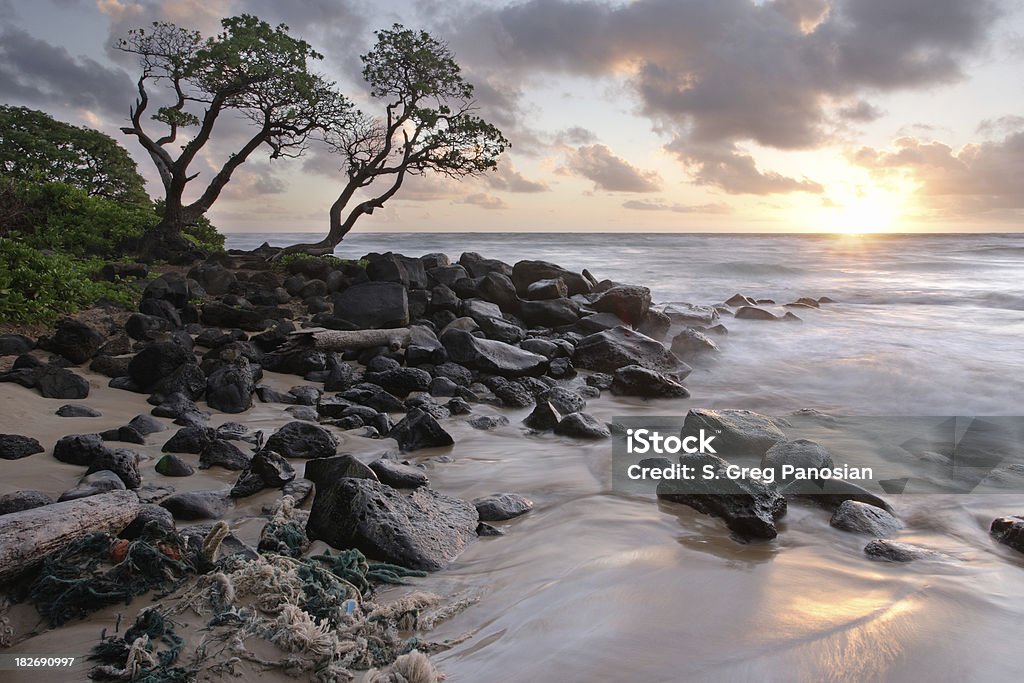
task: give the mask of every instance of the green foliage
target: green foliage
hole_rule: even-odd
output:
[[[197,218],[193,224],[184,227],[182,236],[195,246],[208,252],[213,253],[224,251],[225,237],[210,221],[206,216],[202,215]],[[164,211],[164,200],[157,200],[153,205],[158,218],[162,218]]]
[[[0,106],[0,173],[17,179],[40,183],[59,182],[79,188],[92,197],[100,197],[140,206],[149,204],[149,198],[144,189],[144,182],[128,152],[107,135],[92,129],[74,126],[54,119],[45,113],[23,107]]]
[[[95,282],[90,278],[105,263],[99,259],[83,259],[60,253],[45,253],[21,241],[9,238],[0,238],[0,321],[20,323],[50,322],[62,314],[69,313],[104,298],[127,305],[133,304],[138,292],[123,283]]]
[[[348,259],[344,259],[331,255],[318,256],[297,252],[285,254],[273,262],[273,269],[284,272],[289,271],[289,267],[292,263],[314,259],[326,261],[335,267],[343,265],[356,265],[364,269],[369,265],[369,261],[365,259],[354,260]]]

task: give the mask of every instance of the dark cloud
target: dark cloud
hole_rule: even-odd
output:
[[[616,156],[605,144],[593,144],[568,152],[566,156],[566,170],[593,181],[596,189],[601,189],[609,191],[645,193],[659,191],[661,184],[661,178],[656,172],[639,169],[620,157]]]
[[[724,149],[717,147],[697,147],[689,145],[684,138],[678,138],[665,148],[677,155],[689,169],[696,184],[717,187],[731,194],[749,194],[762,195],[798,192],[821,193],[825,190],[821,184],[807,179],[796,179],[771,171],[759,171],[753,157],[734,148]]]
[[[838,108],[836,112],[839,117],[844,120],[857,123],[867,123],[876,120],[882,116],[884,112],[870,103],[864,100],[859,100],[854,103]]]
[[[554,139],[555,144],[559,144],[576,146],[590,144],[598,141],[598,136],[593,131],[581,126],[573,126],[557,132]]]
[[[993,119],[988,119],[981,122],[976,129],[978,133],[985,136],[1005,135],[1019,131],[1024,129],[1024,117],[1016,115],[1007,115]]]
[[[676,203],[666,203],[660,200],[629,200],[622,203],[622,207],[631,210],[652,211],[682,213],[717,214],[727,214],[732,212],[732,208],[725,203],[711,203],[696,205],[691,205]]]
[[[495,172],[486,174],[484,178],[488,185],[497,190],[518,193],[535,193],[549,191],[549,187],[544,183],[530,180],[524,176],[507,160],[502,160]]]
[[[133,92],[132,82],[128,74],[119,69],[107,67],[87,57],[74,57],[64,48],[33,37],[24,31],[16,28],[9,28],[0,35],[0,98],[7,102],[16,103],[58,111],[65,116],[73,109],[87,109],[96,113],[125,115],[123,106],[125,94]]]
[[[490,210],[498,210],[507,208],[507,204],[499,197],[485,193],[474,193],[453,202],[459,204],[471,205]]]
[[[639,98],[641,111],[679,144],[717,150],[710,176],[720,185],[733,177],[741,183],[727,190],[746,193],[748,187],[775,192],[808,190],[807,183],[761,173],[771,182],[750,182],[752,165],[733,152],[736,144],[750,141],[777,149],[807,149],[827,142],[845,120],[867,120],[878,113],[859,98],[862,93],[922,87],[961,79],[964,60],[986,45],[988,30],[999,13],[995,0],[832,0],[778,0],[761,4],[746,0],[639,0],[625,4],[583,3],[570,0],[532,0],[520,4],[482,10],[462,22],[461,35],[475,59],[504,66],[509,78],[544,71],[589,76],[624,75]],[[699,172],[708,167],[706,160],[693,167]]]
[[[957,151],[942,142],[906,137],[898,139],[890,150],[879,150],[863,146],[850,159],[883,179],[898,176],[910,179],[917,185],[916,195],[924,199],[922,203],[941,216],[960,216],[991,213],[1004,213],[1019,216],[1024,208],[1024,185],[1019,181],[1024,175],[1024,131],[1017,131],[999,140],[967,145]]]

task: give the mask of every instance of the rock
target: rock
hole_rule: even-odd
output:
[[[719,318],[719,313],[714,307],[697,305],[685,303],[674,303],[665,307],[663,313],[668,316],[673,324],[685,326],[697,325],[706,326],[713,325]]]
[[[344,478],[351,478],[377,480],[377,476],[373,470],[349,453],[311,460],[306,464],[304,477],[316,484],[318,488],[325,488]]]
[[[846,500],[834,511],[829,524],[835,528],[850,532],[867,534],[878,537],[886,537],[895,534],[902,526],[898,519],[888,512],[877,507],[852,500]]]
[[[772,418],[746,410],[723,410],[693,409],[687,413],[680,436],[684,438],[693,435],[698,435],[702,429],[706,434],[715,435],[714,448],[718,454],[745,455],[761,458],[775,444],[786,439],[785,435]]]
[[[107,449],[92,461],[86,474],[90,474],[105,470],[112,472],[119,477],[127,489],[137,489],[141,484],[142,477],[139,468],[139,454],[129,449],[117,448],[119,449]]]
[[[251,431],[246,425],[236,422],[227,422],[216,428],[217,436],[219,439],[242,441],[253,445],[259,447],[262,442],[263,435],[262,431]]]
[[[441,334],[441,341],[453,362],[479,371],[506,377],[514,377],[543,374],[548,361],[545,357],[499,341],[480,339],[465,331],[454,329],[450,329]]]
[[[597,372],[590,374],[584,379],[587,386],[593,387],[599,390],[606,390],[610,389],[614,381],[613,376],[606,373]]]
[[[295,420],[317,423],[319,416],[315,408],[303,405],[294,405],[285,409],[285,412]]]
[[[339,394],[337,398],[369,407],[382,412],[401,412],[404,408],[402,401],[379,386],[372,383],[361,383]]]
[[[483,277],[477,287],[480,297],[485,300],[494,303],[504,312],[515,313],[519,308],[520,302],[514,285],[508,276],[497,272],[491,272]]]
[[[502,426],[508,425],[510,422],[508,418],[502,415],[479,415],[468,420],[468,424],[473,428],[486,431],[492,430]]]
[[[336,296],[334,302],[334,315],[355,324],[359,329],[376,329],[406,327],[410,321],[408,297],[406,289],[400,284],[388,282],[367,282],[352,286]]]
[[[111,378],[120,377],[127,377],[130,358],[118,358],[102,355],[98,355],[90,364],[89,369],[94,372]]]
[[[510,493],[493,494],[475,499],[472,503],[476,509],[481,522],[502,521],[520,516],[532,510],[533,506],[532,501],[518,494]]]
[[[694,467],[694,472],[703,473],[705,466],[711,466],[719,478],[708,480],[699,477],[689,480],[666,480],[659,483],[657,493],[659,499],[681,503],[707,514],[723,519],[729,529],[743,539],[774,539],[777,535],[775,521],[786,513],[786,501],[773,486],[752,478],[730,479],[724,475],[729,463],[721,458],[708,454],[681,455],[679,464]]]
[[[519,344],[520,348],[536,354],[542,355],[549,359],[554,358],[562,354],[562,348],[553,342],[546,339],[536,338],[531,338],[523,341]]]
[[[991,523],[990,532],[995,539],[999,542],[1010,547],[1019,552],[1024,552],[1024,517],[1018,516],[1008,516],[997,518]]]
[[[125,324],[125,330],[127,334],[131,339],[139,341],[149,341],[154,339],[162,332],[169,330],[171,326],[164,318],[140,313],[134,313],[128,319]]]
[[[409,489],[429,486],[429,480],[425,472],[420,468],[387,459],[381,458],[370,463],[369,468],[374,472],[381,483],[399,489]]]
[[[276,431],[266,442],[265,449],[277,452],[288,458],[300,458],[305,459],[324,458],[332,456],[336,453],[338,445],[337,439],[329,432],[318,425],[298,421],[294,421],[286,424]]]
[[[206,390],[207,382],[207,377],[199,365],[193,362],[186,362],[175,369],[167,376],[157,381],[154,385],[150,386],[148,390],[155,394],[166,396],[174,394],[181,394],[193,400],[199,399]]]
[[[437,397],[450,397],[456,395],[459,385],[447,377],[433,377],[427,390],[431,395]]]
[[[0,515],[8,514],[36,508],[51,504],[55,502],[50,496],[42,492],[34,490],[20,490],[0,496]]]
[[[469,414],[473,411],[467,401],[460,397],[454,397],[448,401],[445,405],[451,415],[464,415]]]
[[[54,447],[53,455],[58,461],[79,466],[90,466],[97,457],[107,452],[107,450],[98,434],[84,434],[80,435],[67,435],[58,440]]]
[[[765,454],[761,462],[761,467],[769,467],[775,470],[777,483],[792,481],[792,475],[783,478],[782,471],[782,465],[791,465],[797,468],[812,468],[817,469],[834,467],[834,463],[827,449],[814,441],[803,439],[788,441],[781,441],[772,446]]]
[[[178,430],[162,447],[162,452],[199,454],[217,439],[216,429],[198,425],[190,425]]]
[[[692,328],[686,328],[673,338],[670,349],[681,359],[688,360],[719,353],[720,349],[718,345],[704,333]]]
[[[683,385],[665,374],[636,365],[629,365],[616,370],[610,389],[615,395],[638,396],[648,398],[687,398],[691,395]]]
[[[204,447],[200,454],[199,469],[208,469],[214,466],[219,466],[229,470],[246,470],[250,465],[250,456],[242,451],[236,446],[230,442],[222,439],[216,439]]]
[[[188,463],[177,455],[171,454],[167,454],[162,456],[155,466],[155,471],[159,474],[170,477],[183,477],[192,475],[195,469]]]
[[[555,264],[543,261],[519,261],[512,267],[511,278],[519,295],[524,296],[528,294],[530,284],[547,279],[561,279],[566,286],[569,296],[589,293],[592,288],[591,283],[581,275],[567,270]]]
[[[259,477],[265,486],[269,488],[281,488],[295,479],[296,473],[291,464],[280,454],[273,451],[264,449],[256,452],[250,461],[249,468],[252,473]]]
[[[261,332],[265,328],[267,319],[277,319],[285,316],[281,315],[285,310],[268,309],[264,307],[257,308],[253,307],[232,306],[218,301],[212,301],[203,305],[200,320],[204,325],[227,328],[236,328],[256,332]]]
[[[625,327],[617,327],[584,337],[576,347],[572,360],[576,367],[611,373],[622,367],[629,365],[639,365],[651,370],[676,374],[681,377],[689,373],[690,368],[659,342]]]
[[[88,398],[90,390],[89,383],[83,378],[67,369],[52,365],[48,365],[34,370],[34,384],[44,398],[51,398],[71,400]]]
[[[237,286],[237,280],[235,275],[222,265],[211,263],[201,263],[191,269],[188,273],[188,277],[194,280],[211,296],[221,296],[234,290]]]
[[[640,323],[636,328],[638,332],[659,341],[663,339],[671,327],[672,322],[670,317],[665,313],[649,308],[642,319]]]
[[[830,480],[797,480],[789,482],[781,489],[781,493],[788,498],[797,498],[804,499],[831,510],[835,510],[845,501],[850,500],[864,503],[892,513],[893,511],[890,505],[878,496],[855,484],[841,480],[832,479]]]
[[[307,525],[307,533],[310,539],[322,540],[336,548],[357,548],[371,557],[415,569],[434,571],[442,569],[455,559],[475,536],[478,517],[475,509],[466,502],[448,497],[427,488],[417,488],[410,494],[402,493],[381,483],[365,479],[342,479],[323,489],[318,487]]]
[[[530,300],[542,300],[564,298],[569,297],[568,288],[562,278],[552,278],[539,280],[528,285],[524,297]]]
[[[145,298],[139,304],[139,312],[144,315],[160,318],[166,321],[169,329],[181,329],[183,322],[178,309],[168,301],[159,299]]]
[[[548,328],[574,324],[580,319],[580,310],[577,304],[568,298],[534,301],[522,301],[519,310],[519,314],[523,321],[532,327],[543,327]]]
[[[533,396],[523,385],[518,382],[501,377],[495,376],[483,378],[482,382],[499,400],[502,405],[514,408],[525,408],[533,405],[535,401]]]
[[[36,346],[33,340],[23,335],[17,334],[5,334],[0,336],[0,356],[16,355],[16,356],[28,353]]]
[[[872,560],[897,562],[908,562],[920,559],[927,559],[940,557],[942,553],[911,544],[882,539],[876,539],[869,542],[864,549],[865,554]]]
[[[38,440],[31,437],[13,434],[0,434],[0,459],[7,460],[14,460],[23,458],[41,452],[45,450]]]
[[[151,416],[143,414],[141,414],[134,417],[128,424],[138,432],[144,436],[166,430],[167,428],[163,423]]]
[[[627,327],[626,322],[613,313],[595,313],[581,318],[573,325],[572,330],[577,333],[585,336],[593,334],[618,327]]]
[[[496,259],[486,259],[474,252],[464,252],[460,257],[459,264],[467,270],[470,276],[476,278],[483,277],[492,272],[500,273],[510,277],[512,273],[512,267],[508,264]]]
[[[545,401],[538,401],[536,406],[532,412],[523,420],[523,424],[531,429],[541,431],[553,430],[559,423],[563,417],[551,404]]]
[[[57,409],[55,414],[61,417],[83,417],[88,418],[101,417],[103,413],[89,406],[74,404],[66,404]]]
[[[764,309],[753,306],[741,306],[735,313],[736,319],[761,320],[779,320],[778,316]]]
[[[132,427],[127,425],[103,431],[98,435],[105,441],[113,441],[131,443],[139,445],[145,444],[145,437]]]
[[[187,305],[192,296],[192,292],[187,279],[178,272],[167,272],[150,282],[146,287],[143,293],[143,298],[165,300],[176,308],[181,309]]]
[[[397,397],[403,397],[412,392],[426,391],[430,388],[431,375],[426,371],[419,368],[407,367],[400,367],[382,372],[365,374],[365,381],[376,384]]]
[[[327,370],[328,362],[328,356],[324,351],[308,348],[303,348],[284,352],[267,353],[261,363],[264,370],[286,374],[303,375],[315,371]]]
[[[212,408],[226,413],[235,414],[243,412],[252,407],[252,395],[255,390],[254,371],[247,359],[239,356],[234,362],[223,364],[209,375],[206,382],[206,402]]]
[[[163,507],[153,504],[142,504],[137,516],[118,536],[122,538],[133,540],[142,537],[145,531],[155,532],[160,536],[172,535],[175,531],[173,515]]]
[[[605,439],[611,436],[609,429],[592,415],[580,412],[574,412],[563,417],[553,429],[556,434],[582,439]]]
[[[169,376],[182,365],[195,362],[195,356],[191,351],[175,343],[169,342],[157,342],[145,346],[130,362],[128,368],[128,375],[137,385],[145,390],[155,385],[165,378]]]
[[[793,313],[788,311],[780,318],[785,321],[796,322],[802,322],[801,318]]]
[[[636,327],[641,323],[647,313],[651,303],[651,293],[648,287],[628,285],[616,285],[601,293],[592,303],[592,307],[595,311],[615,314],[629,325]]]
[[[48,350],[55,352],[77,365],[85,362],[95,356],[107,338],[85,323],[69,318],[62,318],[56,323],[56,328],[47,345]]]
[[[443,377],[449,379],[456,384],[460,386],[469,386],[473,380],[472,372],[467,368],[461,365],[450,362],[446,362],[434,367],[432,374],[436,377]]]
[[[36,384],[35,376],[38,368],[18,368],[5,371],[0,371],[0,382],[13,382],[30,389],[35,388]]]
[[[126,490],[126,486],[118,475],[108,470],[101,470],[83,476],[76,486],[62,493],[57,502],[61,502],[80,499],[112,491]]]
[[[449,265],[447,266],[440,266],[432,268],[428,268],[427,273],[428,279],[436,285],[444,285],[450,287],[456,282],[460,280],[469,279],[469,272],[462,265]]]
[[[537,397],[537,402],[548,402],[560,413],[564,415],[571,413],[582,411],[586,406],[586,401],[576,392],[561,386],[555,386],[543,390]]]
[[[173,494],[158,504],[169,511],[176,520],[190,521],[208,519],[218,519],[226,514],[230,507],[230,498],[222,491],[207,490],[203,491],[190,491]]]
[[[434,417],[427,411],[420,409],[412,409],[391,431],[389,436],[397,441],[400,448],[403,452],[412,451],[424,448],[442,447],[454,445],[454,441],[450,434],[444,430]]]
[[[756,301],[744,295],[737,293],[724,302],[725,304],[734,308],[746,306],[756,306]]]
[[[477,527],[476,532],[478,537],[497,537],[504,536],[505,532],[488,523],[480,522]]]

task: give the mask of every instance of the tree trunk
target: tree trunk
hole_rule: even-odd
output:
[[[411,332],[408,328],[390,329],[352,330],[300,330],[292,333],[292,336],[305,340],[311,340],[314,348],[327,351],[343,351],[353,349],[361,349],[385,346],[396,349],[409,345]]]
[[[114,491],[80,499],[52,504],[0,516],[0,581],[6,581],[35,565],[50,553],[58,550],[70,543],[95,532],[118,533],[130,524],[138,514],[141,505],[137,496],[133,491]]]

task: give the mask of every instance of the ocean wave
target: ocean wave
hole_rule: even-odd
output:
[[[768,275],[787,274],[796,275],[808,273],[806,269],[774,263],[755,262],[743,261],[728,261],[708,265],[710,269],[716,272],[729,271],[740,274],[747,275],[757,275],[761,276]]]

